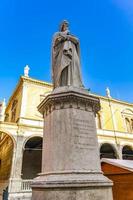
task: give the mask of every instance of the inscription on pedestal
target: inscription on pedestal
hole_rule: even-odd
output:
[[[86,196],[90,199],[88,200],[102,200],[103,198],[103,196],[102,195],[98,196],[97,195],[92,193],[93,194],[89,194]]]
[[[92,133],[94,133],[94,128],[92,120],[76,119],[74,119],[73,121],[74,137],[73,135],[74,139],[74,143],[76,148],[85,149],[95,148],[95,144],[96,145],[94,137],[93,137]]]

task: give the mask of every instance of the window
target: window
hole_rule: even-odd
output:
[[[5,122],[8,122],[9,120],[9,114],[7,112],[5,115]]]
[[[131,130],[133,133],[133,119],[131,119]]]
[[[124,110],[123,109],[122,113],[121,113],[124,120],[125,128],[128,133],[133,133],[133,110],[128,108]]]
[[[11,118],[11,122],[15,122],[16,116],[16,110],[18,101],[16,100],[14,100],[12,106],[11,110],[12,110]]]
[[[15,108],[12,112],[11,121],[14,122],[15,122],[16,114],[16,110]]]
[[[2,115],[2,103],[0,103],[0,115]]]
[[[131,132],[131,129],[130,122],[129,118],[125,118],[126,125],[127,131],[127,132]]]
[[[102,129],[101,121],[101,117],[99,113],[96,115],[97,127],[98,129]]]

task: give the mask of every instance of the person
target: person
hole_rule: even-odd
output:
[[[60,31],[55,34],[53,38],[52,51],[52,76],[54,88],[64,86],[70,86],[79,87],[83,87],[82,80],[81,80],[80,61],[80,57],[79,42],[78,38],[77,38],[71,34],[70,35],[69,27],[68,29],[69,23],[65,20],[61,23],[60,30]]]
[[[3,195],[2,200],[8,200],[8,187],[7,185],[6,189],[3,190]]]

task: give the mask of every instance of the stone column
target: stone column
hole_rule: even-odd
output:
[[[36,178],[33,183],[32,186],[33,193],[32,200],[56,200],[54,199],[63,200],[107,200],[112,200],[112,189],[111,191],[112,182],[105,177],[103,175],[101,171],[100,160],[97,137],[96,134],[95,115],[100,109],[99,99],[90,95],[83,89],[81,90],[70,87],[62,87],[54,90],[53,93],[46,97],[46,98],[39,106],[39,110],[44,116],[44,131],[42,168],[42,172],[39,177]]]
[[[119,144],[118,149],[119,159],[123,159],[122,151],[123,147],[123,145]]]
[[[15,194],[16,194],[21,191],[21,184],[22,180],[21,177],[22,165],[23,151],[22,147],[23,149],[23,137],[22,135],[18,135],[17,137],[16,135],[16,144],[17,144],[14,150],[13,154],[12,165],[11,174],[9,182],[9,199],[13,200],[14,198],[15,200]]]

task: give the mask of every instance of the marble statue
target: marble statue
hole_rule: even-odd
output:
[[[63,21],[60,28],[60,32],[56,33],[53,40],[52,53],[52,63],[54,90],[39,104],[38,109],[44,118],[44,129],[43,144],[44,146],[42,156],[42,167],[41,172],[38,177],[34,179],[31,186],[32,188],[32,200],[107,200],[112,200],[112,182],[103,175],[101,168],[99,150],[95,120],[96,113],[100,110],[100,101],[98,97],[90,94],[86,89],[82,87],[82,83],[80,69],[79,46],[79,42],[77,38],[70,34],[67,21]]]
[[[24,69],[24,76],[29,77],[29,71],[30,69],[28,65],[26,65]]]
[[[67,86],[82,87],[81,73],[80,68],[80,57],[79,42],[78,38],[77,38],[71,34],[68,28],[69,24],[65,19],[61,24],[60,29],[60,31],[56,33],[55,34],[53,38],[52,51],[52,75],[54,88],[62,86]]]
[[[110,90],[107,86],[106,91],[106,96],[109,98],[111,98]]]

